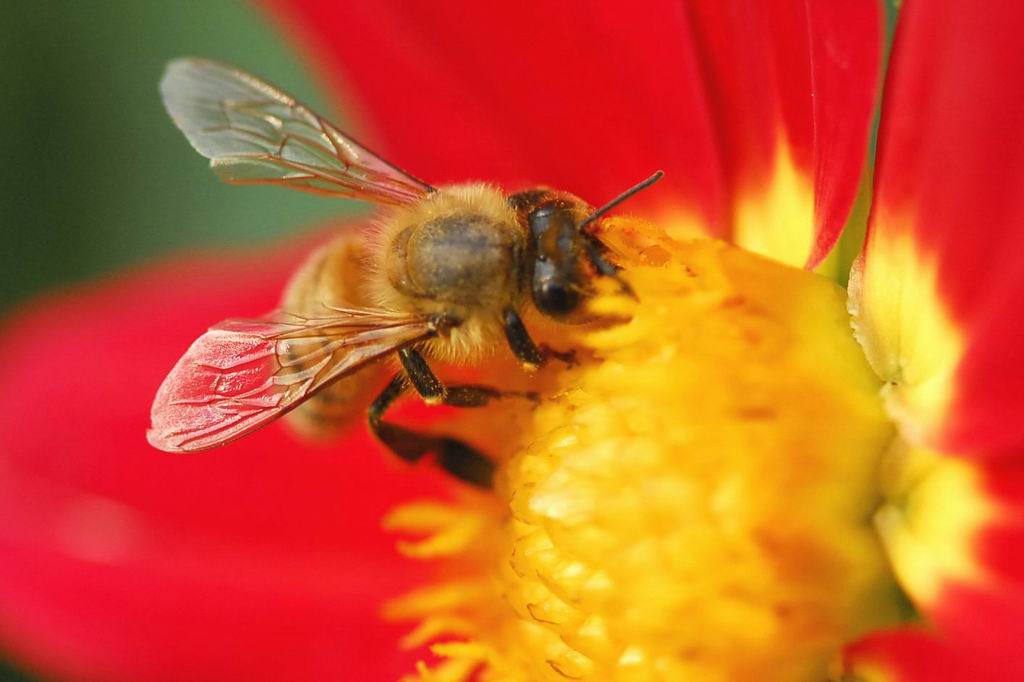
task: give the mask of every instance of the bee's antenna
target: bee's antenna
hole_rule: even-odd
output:
[[[614,279],[620,285],[622,293],[634,299],[638,299],[631,286],[620,275],[617,268],[603,257],[600,243],[593,235],[583,235],[587,238],[586,253],[591,263],[601,275]],[[664,175],[664,171],[658,170],[649,177],[625,191],[593,212],[578,224],[577,229],[582,232],[583,228],[639,192],[658,182]]]
[[[625,191],[593,212],[578,224],[577,229],[581,230],[589,224],[636,194],[654,184],[664,177],[664,172],[659,170],[644,180]]]

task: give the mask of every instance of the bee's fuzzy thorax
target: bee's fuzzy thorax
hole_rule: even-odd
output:
[[[448,313],[462,323],[447,337],[432,340],[423,345],[428,354],[446,362],[463,363],[474,362],[490,354],[503,337],[501,314],[506,307],[519,308],[523,297],[524,259],[528,237],[525,229],[500,189],[484,182],[443,187],[422,201],[393,209],[378,219],[375,233],[366,294],[373,304],[384,309],[413,313]]]

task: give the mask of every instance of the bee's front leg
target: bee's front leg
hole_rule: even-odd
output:
[[[529,335],[518,313],[514,309],[508,308],[504,313],[503,318],[505,335],[510,348],[515,356],[527,371],[534,371],[546,364],[548,359],[553,358],[560,360],[570,366],[577,364],[575,351],[558,351],[544,344],[539,345],[535,343]]]
[[[625,295],[635,300],[639,300],[631,285],[622,278],[619,269],[607,261],[602,254],[603,247],[597,239],[588,235],[586,246],[586,253],[591,263],[601,276],[607,277],[614,280],[620,286],[620,293]]]

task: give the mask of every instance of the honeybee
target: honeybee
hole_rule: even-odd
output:
[[[592,231],[596,221],[622,201],[660,179],[660,171],[598,209],[567,192],[541,188],[508,195],[486,182],[434,187],[382,159],[299,102],[273,86],[239,69],[210,60],[184,59],[169,63],[160,85],[164,104],[176,125],[221,179],[233,184],[274,184],[330,196],[360,199],[385,207],[376,228],[345,233],[312,255],[286,288],[281,309],[254,320],[230,319],[211,328],[192,344],[161,384],[153,403],[148,441],[158,449],[173,452],[206,450],[239,439],[287,413],[299,430],[343,424],[368,402],[377,360],[397,354],[402,369],[369,405],[369,424],[374,434],[403,460],[414,462],[430,455],[438,466],[466,483],[489,487],[495,465],[474,447],[453,438],[416,432],[383,419],[387,410],[410,387],[428,403],[474,408],[513,394],[482,385],[444,385],[433,372],[426,358],[467,364],[504,341],[525,370],[535,370],[553,357],[569,361],[571,356],[534,343],[519,314],[527,304],[557,322],[572,324],[585,320],[585,304],[598,277],[612,278],[629,291]]]

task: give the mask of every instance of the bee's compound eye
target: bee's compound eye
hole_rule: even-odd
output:
[[[542,312],[553,317],[563,317],[574,311],[580,303],[580,296],[578,292],[559,284],[549,282],[544,284],[535,290],[534,297],[535,303]]]

